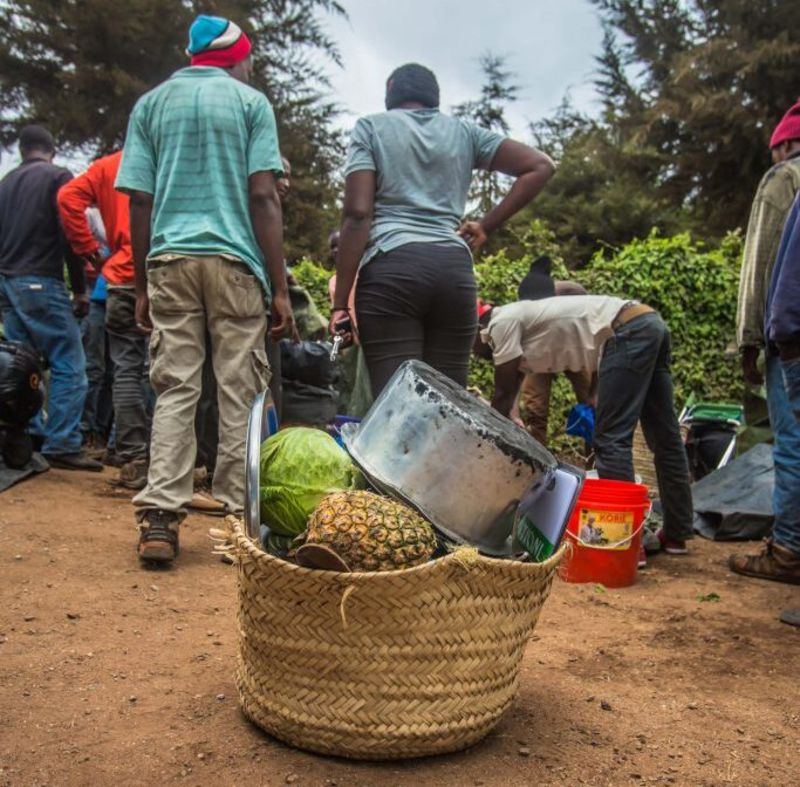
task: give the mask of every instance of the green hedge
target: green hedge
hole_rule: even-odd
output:
[[[727,350],[735,335],[735,315],[742,240],[738,233],[729,234],[717,248],[709,248],[686,233],[664,238],[654,230],[647,238],[634,240],[620,249],[608,249],[595,255],[588,266],[578,271],[568,271],[551,231],[539,221],[533,223],[518,238],[525,256],[510,258],[504,250],[481,259],[475,266],[479,295],[483,300],[499,305],[516,300],[518,286],[533,259],[546,252],[553,260],[555,277],[576,279],[591,292],[639,300],[658,309],[671,329],[673,340],[673,373],[678,408],[691,395],[717,401],[739,401],[742,392],[738,364]],[[570,386],[561,378],[554,387],[551,408],[551,445],[559,451],[576,446],[562,437],[567,412],[573,403]],[[309,289],[323,314],[329,314],[327,282],[331,272],[305,259],[293,268],[294,275],[301,284]],[[493,371],[489,363],[472,359],[470,383],[490,398],[492,392]]]

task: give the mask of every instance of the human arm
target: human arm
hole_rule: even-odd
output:
[[[145,334],[152,331],[147,290],[147,260],[151,245],[151,229],[157,169],[157,158],[146,120],[146,108],[141,99],[135,106],[130,118],[126,135],[126,141],[115,184],[115,188],[129,196],[129,211],[131,244],[134,266],[134,283],[136,296],[135,317],[137,329]]]
[[[90,261],[98,270],[102,263],[99,254],[99,243],[92,232],[86,211],[97,203],[96,167],[92,166],[85,172],[69,181],[60,188],[57,195],[57,202],[62,225],[67,242],[76,254]]]
[[[555,172],[555,165],[547,155],[526,145],[506,138],[499,146],[491,162],[490,169],[515,178],[513,185],[506,195],[481,220],[464,222],[457,232],[468,242],[473,252],[479,251],[489,235],[501,226],[512,216],[527,205],[538,195]]]
[[[76,254],[70,246],[64,234],[64,230],[59,217],[59,232],[64,251],[64,256],[69,278],[70,288],[73,294],[73,311],[76,317],[83,317],[88,313],[89,305],[89,295],[86,289],[86,278],[84,264],[84,260]],[[72,175],[66,168],[56,176],[52,195],[53,205],[58,216],[58,191],[72,180]]]
[[[762,181],[753,202],[747,228],[739,286],[736,321],[737,344],[740,350],[743,375],[748,382],[755,385],[763,384],[763,376],[757,365],[759,355],[764,346],[765,306],[773,269],[778,252],[782,231],[794,198],[795,184],[789,168],[781,166],[770,170]]]
[[[520,386],[523,379],[523,375],[520,369],[521,356],[495,366],[494,385],[494,391],[491,404],[493,408],[506,417],[510,417],[519,393]]]
[[[271,309],[272,321],[271,335],[276,341],[287,334],[297,338],[288,290],[287,275],[283,251],[283,224],[281,204],[274,173],[270,171],[260,171],[250,174],[248,182],[249,213],[257,243],[266,262],[266,272],[271,285],[272,299]]]
[[[248,107],[250,132],[247,143],[248,209],[255,237],[265,263],[265,273],[270,282],[271,296],[272,337],[275,341],[288,334],[295,340],[299,339],[295,326],[288,290],[288,279],[283,248],[283,222],[281,204],[277,184],[278,176],[282,176],[284,165],[279,148],[276,123],[273,109],[265,96],[261,95]]]
[[[361,170],[350,173],[346,178],[343,214],[336,263],[336,284],[334,292],[330,331],[333,336],[337,333],[336,324],[349,316],[349,297],[357,275],[360,261],[367,246],[374,207],[376,180],[375,170]],[[352,335],[348,333],[343,336],[345,341],[352,341]]]
[[[149,312],[149,300],[147,290],[147,276],[146,263],[151,244],[151,227],[153,204],[153,195],[142,191],[130,191],[130,228],[134,267],[134,283],[136,296],[135,315],[136,326],[141,332],[149,333],[153,330]]]
[[[377,179],[377,165],[374,149],[374,130],[368,118],[358,120],[352,132],[348,148],[345,169],[345,190],[342,221],[336,259],[337,278],[332,307],[332,314],[329,328],[332,336],[337,334],[336,324],[349,316],[350,295],[356,279],[360,263],[368,244],[374,209]],[[347,332],[342,335],[346,342],[352,341],[352,334]]]
[[[770,291],[768,320],[770,337],[778,346],[781,357],[785,359],[796,357],[800,352],[800,199],[795,204],[787,220],[776,262]]]

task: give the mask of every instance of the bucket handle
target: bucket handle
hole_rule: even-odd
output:
[[[566,531],[566,534],[573,539],[579,544],[584,547],[599,550],[613,550],[623,545],[632,541],[644,527],[649,520],[652,510],[652,501],[648,510],[638,528],[628,536],[618,541],[611,544],[599,545],[595,544],[591,544],[582,540],[579,535]]]

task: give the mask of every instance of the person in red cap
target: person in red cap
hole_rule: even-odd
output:
[[[265,95],[249,86],[251,44],[246,34],[231,20],[202,15],[191,26],[188,51],[192,63],[138,100],[130,118],[116,188],[130,195],[130,224],[136,292],[135,318],[141,332],[150,332],[150,379],[157,396],[153,421],[147,486],[134,499],[140,532],[138,555],[145,564],[170,563],[178,554],[178,527],[192,498],[196,450],[195,420],[205,356],[210,352],[218,387],[219,443],[211,495],[235,515],[244,509],[245,441],[249,412],[254,398],[268,386],[270,370],[265,350],[267,307],[271,305],[273,339],[294,330],[283,253],[282,215],[277,180],[284,175],[273,110]]]
[[[744,377],[750,384],[759,386],[765,381],[758,367],[759,355],[765,348],[764,332],[766,295],[786,219],[796,195],[800,189],[800,98],[777,125],[769,142],[773,165],[760,181],[752,206],[747,231],[740,280],[737,315],[737,342],[741,357]]]
[[[770,424],[774,434],[775,487],[773,501],[775,521],[773,533],[792,531],[796,528],[797,508],[796,501],[800,472],[800,421],[795,419],[783,381],[779,357],[775,347],[765,340],[765,315],[768,292],[785,224],[800,188],[800,99],[779,122],[770,140],[773,165],[761,180],[753,202],[746,237],[740,283],[737,316],[737,342],[741,355],[744,378],[752,385],[759,386],[765,383]],[[738,573],[761,576],[776,572],[770,558],[771,552],[765,555],[734,555],[729,562],[731,569]],[[759,366],[762,352],[764,356],[764,374]]]

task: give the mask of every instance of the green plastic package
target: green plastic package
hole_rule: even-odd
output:
[[[285,536],[297,536],[305,531],[308,519],[324,496],[332,492],[359,488],[362,478],[348,455],[326,432],[314,428],[294,427],[280,431],[266,440],[261,447],[260,478],[260,499],[261,521],[274,533]]]

